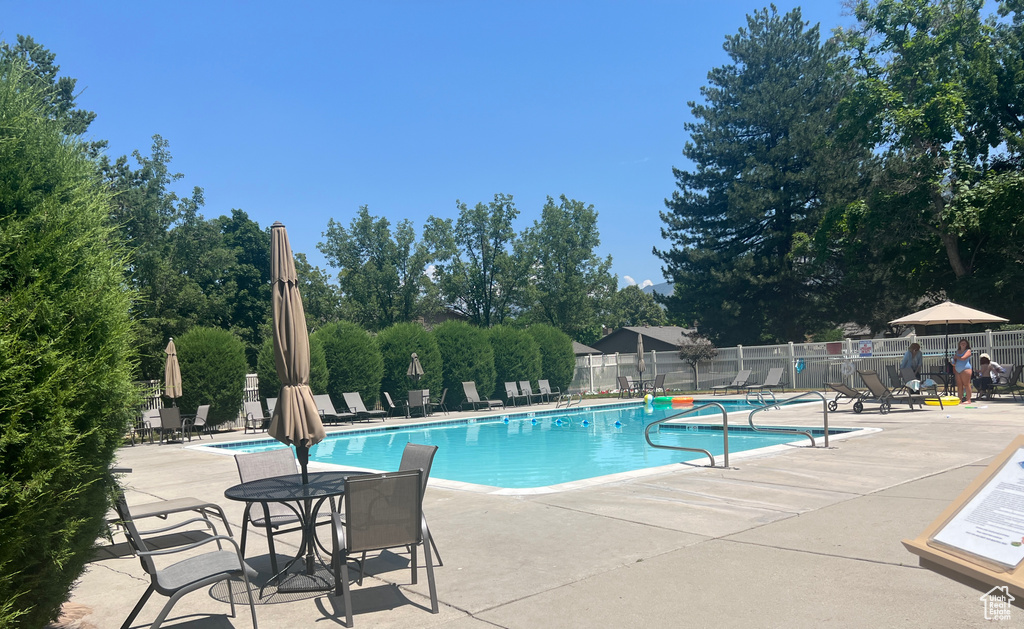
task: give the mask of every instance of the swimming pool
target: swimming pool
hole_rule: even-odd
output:
[[[405,443],[412,442],[439,446],[430,477],[492,488],[525,489],[551,486],[707,458],[702,454],[650,448],[642,435],[647,424],[682,411],[678,408],[653,408],[634,403],[558,411],[547,411],[428,423],[385,426],[332,433],[310,450],[310,463],[383,470],[397,469]],[[717,424],[664,425],[651,439],[657,443],[707,449],[717,456],[722,453],[722,430]],[[795,442],[808,443],[806,437],[771,433],[753,433],[746,424],[729,427],[730,453]],[[285,447],[271,438],[203,446],[229,452],[252,452]],[[730,412],[755,408],[740,401],[725,405]],[[830,435],[856,430],[831,428]],[[821,437],[823,429],[806,429]]]

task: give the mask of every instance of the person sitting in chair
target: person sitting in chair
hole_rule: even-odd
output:
[[[987,353],[982,353],[979,358],[979,366],[977,374],[973,379],[974,386],[978,389],[979,397],[991,397],[994,385],[997,383],[1001,374],[1005,373],[1005,369],[1001,367],[998,363],[992,361]]]

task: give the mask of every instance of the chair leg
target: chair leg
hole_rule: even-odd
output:
[[[128,629],[151,595],[155,590],[155,586],[151,583],[122,625],[121,629]]]
[[[341,553],[339,558],[340,564],[339,577],[336,578],[336,595],[338,595],[338,588],[340,588],[346,615],[346,626],[350,628],[353,627],[352,608],[347,561],[347,553]]]
[[[437,596],[430,548],[430,544],[426,543],[426,540],[429,539],[429,533],[424,522],[423,528],[424,538],[424,549],[425,561],[427,568],[428,585],[431,601],[431,613],[437,614],[439,612]]]

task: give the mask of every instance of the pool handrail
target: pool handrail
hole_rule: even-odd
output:
[[[565,408],[568,408],[573,405],[573,397],[574,395],[578,396],[575,403],[578,407],[582,403],[583,397],[583,393],[572,394],[574,393],[564,393],[560,394],[556,400],[556,404],[555,409],[560,408],[564,398],[566,404]]]
[[[821,392],[815,391],[809,391],[799,395],[779,401],[772,405],[765,406],[752,410],[748,416],[748,422],[752,430],[756,432],[769,432],[787,434],[801,434],[807,436],[811,441],[812,448],[817,446],[813,436],[810,432],[793,429],[756,427],[753,422],[753,416],[757,413],[773,408],[779,408],[801,398],[812,395],[815,395],[821,399],[823,410],[824,440],[824,447],[829,448],[829,435],[827,399]]]
[[[711,402],[694,407],[673,415],[650,423],[645,429],[644,436],[649,446],[656,448],[678,450],[702,453],[710,458],[712,468],[716,467],[715,457],[708,451],[700,448],[690,448],[679,446],[673,446],[653,443],[650,439],[649,434],[652,428],[670,420],[676,419],[710,407],[717,407],[722,414],[723,422],[724,468],[729,468],[728,427],[728,413],[722,404],[715,402]]]

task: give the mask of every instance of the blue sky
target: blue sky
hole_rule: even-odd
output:
[[[175,190],[187,194],[193,186],[204,187],[208,219],[239,207],[264,227],[279,219],[288,226],[293,249],[326,266],[316,247],[330,217],[347,225],[361,204],[394,222],[408,218],[420,229],[428,215],[455,218],[457,199],[472,205],[502,193],[513,195],[520,213],[517,232],[536,221],[547,196],[566,195],[593,205],[599,214],[600,255],[611,255],[619,284],[665,281],[651,247],[664,247],[659,214],[675,186],[672,167],[689,167],[681,152],[688,137],[682,126],[710,68],[728,62],[721,43],[766,3],[738,0],[707,2],[434,1],[400,2],[57,2],[0,0],[0,39],[13,42],[18,34],[30,35],[56,53],[64,75],[78,78],[79,105],[98,113],[89,135],[108,140],[111,158],[137,150],[148,153],[154,133],[170,141],[173,169],[186,175]],[[803,4],[803,18],[827,31],[852,22],[838,1]],[[780,13],[799,5],[781,2]]]

